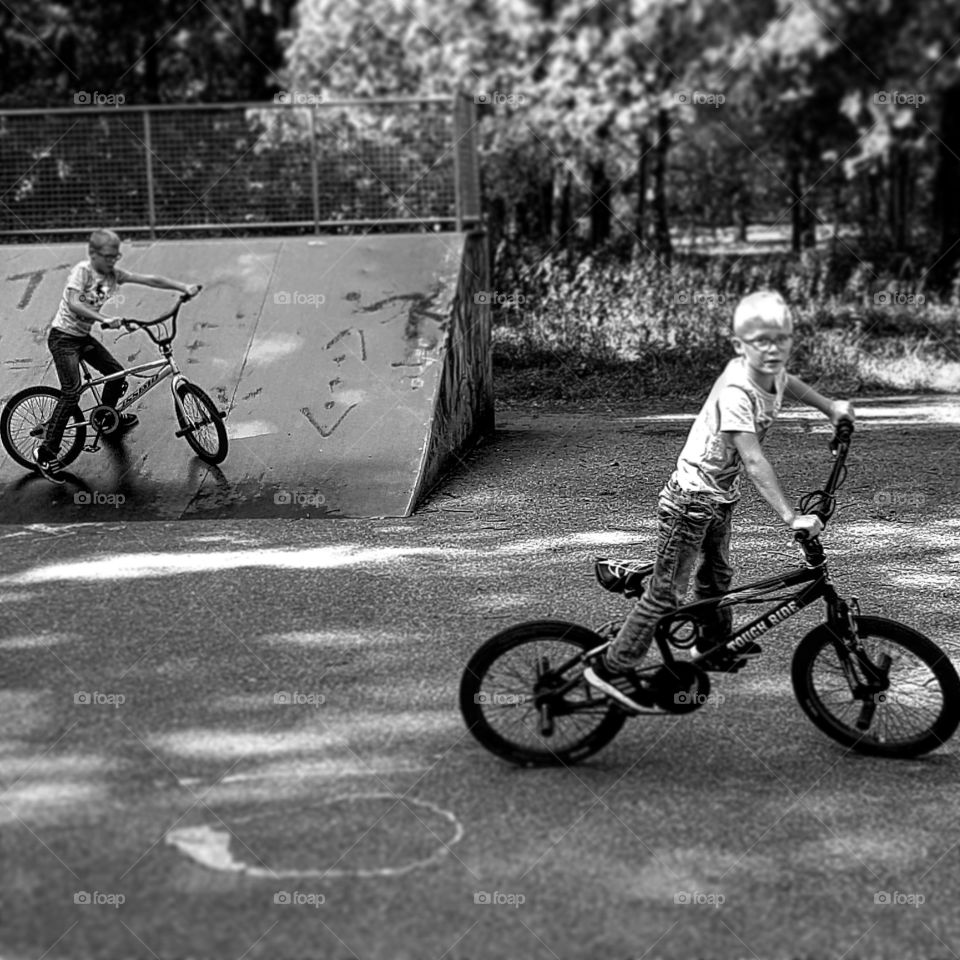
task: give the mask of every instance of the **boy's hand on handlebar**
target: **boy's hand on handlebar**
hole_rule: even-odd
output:
[[[186,286],[184,294],[187,298],[191,298],[195,296],[199,293],[201,289],[201,285],[195,284],[191,284]]]
[[[817,537],[824,530],[824,525],[820,518],[813,514],[799,514],[794,516],[790,524],[792,530],[803,535],[806,539]]]
[[[855,413],[853,405],[849,401],[841,400],[834,400],[831,404],[831,408],[829,418],[831,423],[836,427],[841,421],[855,422]]]

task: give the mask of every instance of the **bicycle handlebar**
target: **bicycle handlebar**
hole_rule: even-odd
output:
[[[830,475],[824,488],[807,494],[800,498],[799,508],[802,513],[815,515],[820,519],[824,529],[835,511],[836,503],[835,493],[845,480],[846,474],[846,460],[855,426],[852,421],[844,419],[837,424],[830,442],[830,450],[835,460]],[[818,536],[810,537],[801,531],[796,531],[794,538],[800,545],[808,562],[815,566],[821,564],[825,559],[822,545]]]
[[[196,296],[203,290],[202,285],[198,285],[197,294],[181,293],[173,308],[160,316],[151,320],[144,321],[133,318],[123,318],[120,322],[127,330],[143,329],[154,343],[161,346],[168,344],[176,337],[176,322],[181,306]],[[157,337],[150,328],[166,322],[171,321],[171,331],[169,337]]]

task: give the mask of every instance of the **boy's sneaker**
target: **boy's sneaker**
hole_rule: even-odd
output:
[[[640,678],[630,673],[621,673],[610,670],[602,656],[584,670],[584,678],[590,686],[614,700],[629,710],[640,712],[654,704],[654,698],[651,690]]]
[[[139,424],[139,419],[136,415],[128,413],[124,413],[119,416],[118,432],[125,432],[134,428]]]
[[[51,457],[39,444],[33,451],[32,458],[42,476],[50,482],[60,485],[64,484],[65,480],[62,476],[62,466],[59,460],[56,456]]]

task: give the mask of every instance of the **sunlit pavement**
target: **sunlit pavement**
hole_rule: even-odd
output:
[[[549,616],[597,625],[623,610],[591,580],[593,555],[648,556],[653,541],[652,502],[686,427],[682,418],[502,415],[498,437],[409,520],[57,524],[1,527],[0,844],[3,860],[0,954],[4,959],[141,957],[592,958],[949,956],[960,949],[956,744],[952,742],[922,761],[886,762],[850,755],[809,725],[791,696],[788,668],[793,644],[818,618],[808,611],[765,639],[766,656],[738,676],[716,681],[716,699],[692,716],[632,723],[594,760],[571,769],[521,771],[488,755],[467,732],[456,708],[457,684],[468,655],[486,637],[511,623]],[[838,516],[825,538],[839,590],[859,595],[865,610],[906,620],[956,653],[960,526],[956,402],[919,399],[862,419]],[[791,495],[811,488],[826,476],[825,435],[805,420],[787,419],[768,439],[768,451]],[[792,546],[751,493],[739,509],[735,554],[743,580],[792,562]]]

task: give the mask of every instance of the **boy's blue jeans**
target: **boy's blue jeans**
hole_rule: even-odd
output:
[[[721,503],[703,494],[683,491],[672,478],[660,492],[658,516],[658,540],[656,564],[643,593],[626,619],[613,643],[605,653],[605,660],[613,670],[624,672],[636,667],[647,651],[653,639],[656,621],[683,603],[696,559],[700,557],[694,581],[694,600],[715,596],[730,589],[734,573],[729,561],[729,548],[733,503]],[[708,633],[722,635],[730,632],[732,616],[729,610],[718,610],[715,622],[706,624]]]

